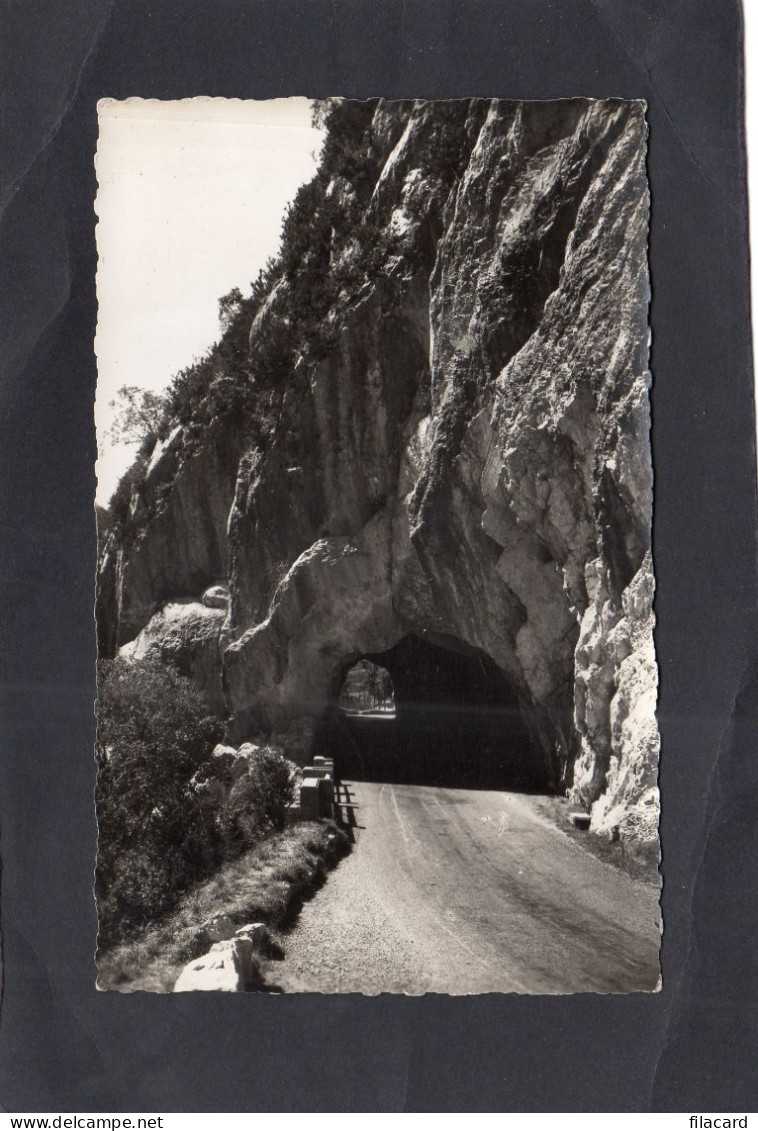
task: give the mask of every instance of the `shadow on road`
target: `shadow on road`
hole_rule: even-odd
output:
[[[318,751],[334,759],[338,780],[359,781],[469,789],[538,793],[550,792],[525,746],[522,720],[517,713],[505,711],[465,711],[425,704],[417,708],[407,707],[396,715],[362,714],[333,711],[323,723],[318,741]]]
[[[351,844],[355,844],[355,837],[354,833],[356,829],[362,830],[365,826],[357,824],[356,811],[359,807],[355,802],[349,784],[338,780],[335,789],[335,798],[334,809],[335,819],[345,832]]]

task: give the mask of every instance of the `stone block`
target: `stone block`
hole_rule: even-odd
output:
[[[329,777],[319,778],[319,787],[320,815],[323,817],[330,817],[333,815],[334,795],[334,781]]]
[[[217,914],[206,921],[201,925],[195,937],[197,949],[205,949],[216,943],[233,938],[237,928],[233,920],[227,914]]]
[[[240,938],[249,939],[253,947],[253,950],[259,953],[264,953],[270,943],[270,937],[269,930],[266,924],[261,922],[249,923],[239,928],[235,933],[235,937]]]
[[[212,752],[212,757],[221,759],[227,757],[231,757],[236,758],[238,753],[237,749],[233,746],[222,743],[218,743],[214,748]]]
[[[328,776],[311,776],[303,778],[300,794],[300,814],[303,819],[315,819],[332,816],[334,799],[334,783]]]
[[[321,815],[320,808],[319,783],[321,779],[313,777],[304,777],[301,785],[300,794],[300,813],[302,818],[308,820],[313,820],[318,819]]]
[[[214,944],[208,953],[186,965],[180,974],[174,986],[174,992],[202,991],[240,992],[252,989],[259,980],[259,972],[253,957],[253,944],[249,938],[233,938]]]
[[[241,744],[238,750],[238,754],[249,760],[255,757],[261,749],[261,746],[248,742]]]

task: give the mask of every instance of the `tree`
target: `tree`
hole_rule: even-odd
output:
[[[219,299],[219,318],[222,332],[226,332],[230,328],[244,301],[244,296],[239,288],[235,287],[230,292]]]
[[[110,401],[110,407],[115,410],[113,422],[105,433],[113,444],[146,444],[157,439],[165,411],[164,398],[159,394],[133,386],[122,386],[118,391],[116,399]]]

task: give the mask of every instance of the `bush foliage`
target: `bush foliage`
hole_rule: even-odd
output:
[[[113,422],[105,435],[117,443],[153,445],[163,422],[164,410],[163,398],[160,394],[134,386],[123,386],[118,390],[117,398],[110,402],[110,407],[116,410]]]
[[[119,659],[100,662],[97,741],[98,778],[96,796],[99,827],[99,848],[96,881],[101,947],[112,945],[167,911],[186,888],[212,873],[219,865],[283,826],[291,795],[289,766],[276,750],[261,750],[249,773],[234,786],[228,796],[222,786],[214,795],[196,784],[217,779],[212,753],[222,734],[222,721],[211,714],[199,690],[186,678],[159,663],[134,664]]]
[[[227,855],[248,849],[263,837],[284,829],[287,807],[293,799],[293,787],[289,767],[285,759],[276,750],[264,749],[258,752],[251,765],[250,772],[239,779],[231,788],[228,799],[219,816]]]

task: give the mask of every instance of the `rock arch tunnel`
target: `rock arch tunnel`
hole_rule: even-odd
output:
[[[351,658],[342,668],[332,697],[314,734],[313,753],[333,757],[342,778],[467,788],[513,789],[551,792],[557,783],[523,716],[516,691],[504,673],[483,653],[456,640],[431,642],[411,633],[387,651]],[[362,658],[386,670],[392,679],[395,712],[390,715],[352,713],[339,707],[340,692],[350,669]]]

